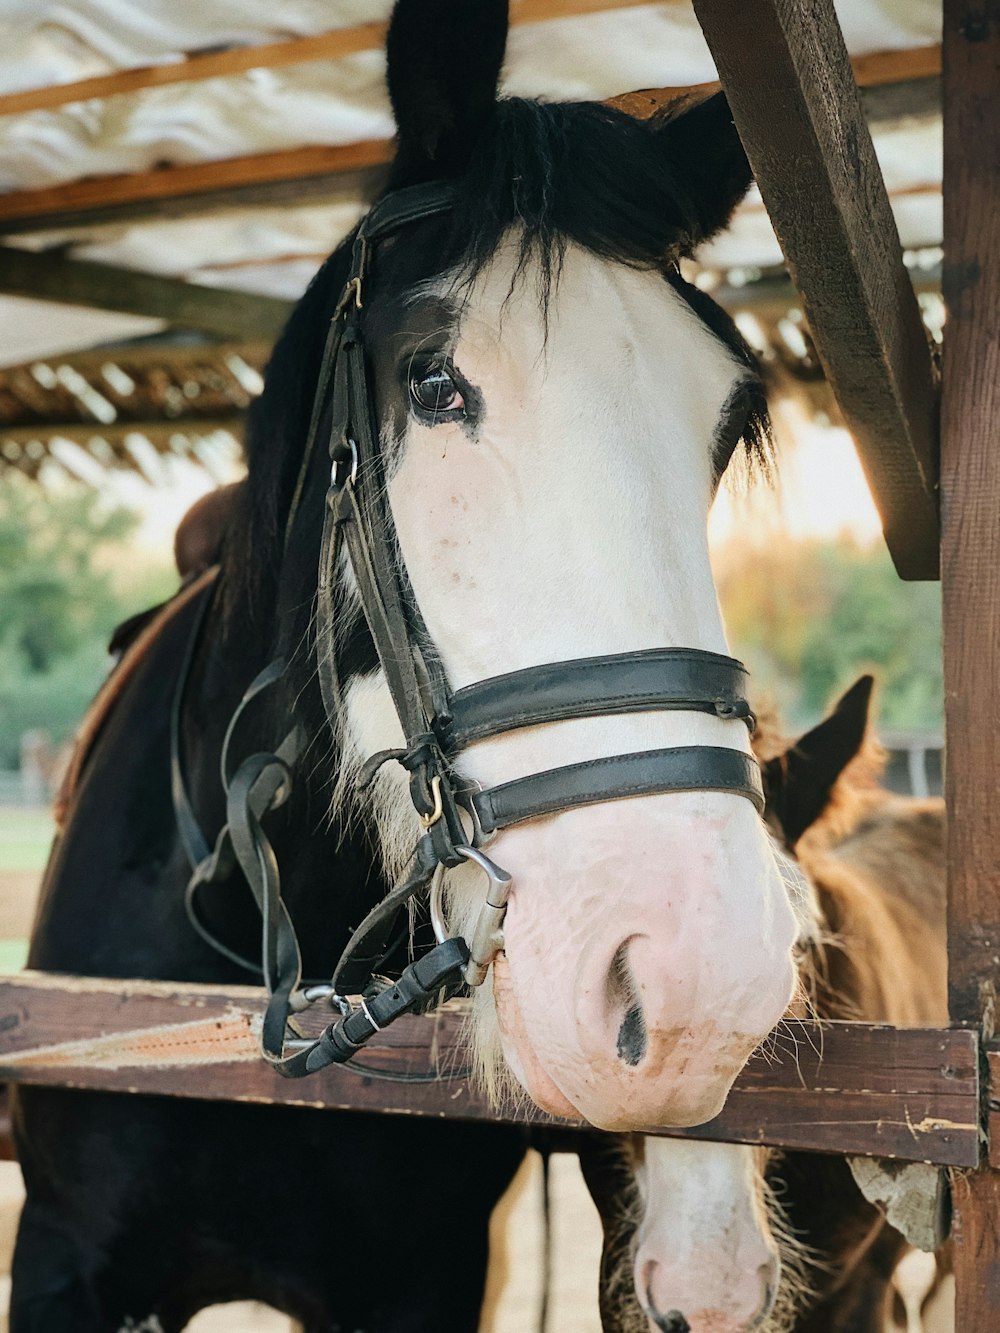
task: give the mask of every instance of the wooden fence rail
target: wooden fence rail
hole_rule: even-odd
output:
[[[262,1062],[255,1043],[264,1001],[260,989],[57,976],[27,972],[0,981],[0,1080],[98,1090],[406,1114],[582,1128],[550,1117],[525,1104],[494,1109],[468,1079],[464,1005],[451,1003],[436,1015],[404,1018],[372,1042],[360,1057],[366,1065],[388,1073],[440,1074],[432,1083],[393,1083],[345,1066],[299,1081],[284,1081]],[[973,1030],[903,1030],[857,1023],[789,1022],[743,1072],[722,1114],[705,1126],[686,1130],[649,1128],[667,1136],[769,1144],[786,1148],[878,1156],[956,1166],[976,1165],[980,1155],[979,1041]],[[316,1011],[311,1020],[317,1028],[330,1017]]]

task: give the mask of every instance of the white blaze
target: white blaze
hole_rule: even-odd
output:
[[[531,276],[510,294],[510,256],[502,252],[468,297],[453,350],[454,365],[482,394],[484,414],[474,436],[460,424],[411,425],[389,491],[401,548],[422,611],[454,687],[539,663],[669,645],[727,651],[708,559],[706,520],[712,492],[711,445],[722,407],[744,370],[658,274],[604,262],[571,245],[545,323]],[[496,971],[500,1026],[506,1056],[518,1077],[539,1103],[617,1129],[702,1121],[715,1114],[750,1051],[781,1016],[792,993],[794,920],[765,832],[750,802],[739,796],[697,792],[632,798],[574,810],[508,830],[489,850],[515,878],[506,924],[507,950]],[[698,713],[666,712],[567,721],[512,733],[474,745],[459,759],[462,771],[486,786],[577,761],[659,747],[700,744],[749,749],[744,726]],[[352,735],[363,754],[400,742],[383,686],[359,682],[348,693]],[[636,1063],[621,1059],[619,1035],[627,1012],[640,1005],[644,1046]],[[387,775],[383,787],[408,808],[401,774]],[[397,824],[393,844],[412,838]]]

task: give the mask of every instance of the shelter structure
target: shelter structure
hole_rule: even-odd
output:
[[[718,1120],[685,1134],[885,1158],[931,1168],[935,1235],[945,1234],[944,1185],[951,1191],[958,1329],[972,1333],[1000,1327],[1000,1099],[1000,1046],[994,1042],[1000,947],[1000,701],[1000,451],[995,447],[1000,391],[1000,9],[995,0],[944,0],[943,33],[936,4],[813,0],[700,0],[640,8],[618,0],[520,0],[509,84],[515,91],[609,97],[627,88],[653,88],[622,100],[638,115],[687,88],[721,78],[760,187],[728,239],[702,255],[702,281],[757,327],[759,348],[805,383],[823,378],[856,441],[899,575],[944,582],[951,1027],[913,1032],[853,1023],[802,1025],[797,1059],[751,1062]],[[81,32],[62,45],[63,66],[42,48],[35,83],[0,96],[0,112],[24,128],[0,140],[0,228],[10,239],[0,252],[0,289],[128,315],[117,340],[179,328],[213,338],[272,329],[276,309],[356,211],[387,155],[385,108],[363,91],[377,84],[384,5],[352,6],[357,24],[320,32],[327,6],[299,3],[294,36],[256,29],[177,32],[176,6],[143,5],[144,18],[120,28],[121,49],[80,66]],[[0,1078],[174,1095],[478,1117],[491,1114],[461,1077],[404,1089],[339,1069],[305,1087],[283,1082],[256,1060],[253,1032],[262,1006],[257,991],[24,975],[0,982]],[[151,431],[153,409],[230,425],[248,388],[227,357],[258,374],[260,362],[243,346],[161,342],[141,356],[191,358],[157,398],[120,345],[97,364],[44,344],[5,359],[29,365],[0,378],[0,448],[27,425],[46,452],[42,419],[59,408],[61,429],[87,429],[88,390]],[[402,1021],[367,1050],[385,1069],[452,1071],[462,1063],[454,1012]],[[310,98],[336,64],[348,117],[337,135],[314,113],[312,140],[289,144],[290,125],[273,110]],[[943,219],[938,178],[908,179],[895,135],[934,136],[943,122]],[[260,143],[239,142],[233,127],[255,89],[273,113]],[[182,93],[200,86],[199,132],[182,133]],[[252,330],[224,308],[250,291],[262,322]],[[939,265],[946,309],[941,374],[927,329],[941,333],[935,266]],[[588,79],[574,81],[561,57],[574,42]],[[113,277],[143,256],[150,286]],[[168,32],[176,50],[202,49],[184,59],[160,59]],[[110,364],[138,387],[117,397]],[[789,277],[769,271],[783,257]]]

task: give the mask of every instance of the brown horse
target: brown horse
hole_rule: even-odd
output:
[[[678,1333],[778,1333],[887,1333],[902,1307],[890,1280],[907,1244],[860,1192],[841,1157],[633,1137],[587,1141],[580,1160],[606,1230],[601,1280],[602,1323],[607,1333],[657,1328]],[[800,1011],[830,1018],[889,1022],[901,1027],[947,1022],[944,911],[943,803],[895,797],[877,785],[878,748],[864,743],[871,679],[865,677],[840,701],[830,718],[789,748],[766,726],[757,742],[765,770],[771,824],[809,879],[813,923],[803,914]],[[783,1279],[760,1301],[760,1282],[773,1277],[776,1265],[763,1257],[781,1253]],[[649,1253],[672,1253],[672,1263],[651,1269],[645,1260],[647,1236],[660,1232]]]

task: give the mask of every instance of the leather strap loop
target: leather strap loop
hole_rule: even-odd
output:
[[[759,767],[754,757],[733,749],[695,745],[637,752],[564,766],[499,785],[471,796],[483,832],[487,834],[528,820],[578,806],[641,795],[670,792],[715,791],[746,797],[761,814],[764,803]]]

